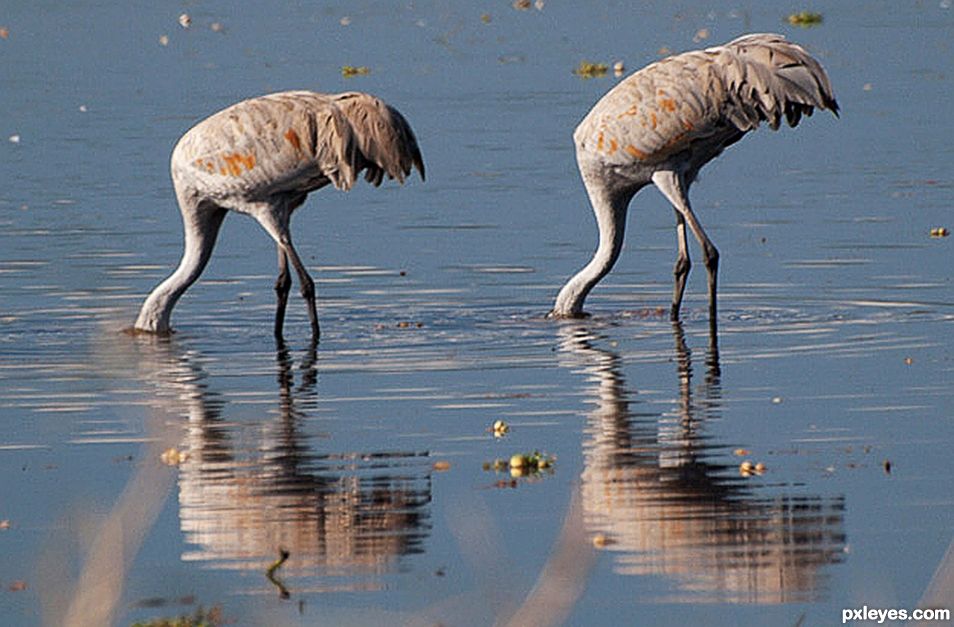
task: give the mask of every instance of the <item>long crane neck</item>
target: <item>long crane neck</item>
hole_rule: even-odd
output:
[[[559,316],[577,317],[582,315],[583,302],[590,291],[610,270],[618,259],[623,244],[627,209],[628,205],[636,190],[611,189],[599,176],[588,176],[584,173],[584,180],[597,221],[599,233],[599,244],[590,262],[566,283],[557,296],[552,315]]]
[[[160,333],[169,333],[171,313],[180,297],[199,277],[207,264],[213,250],[217,235],[226,213],[225,209],[217,207],[205,211],[199,210],[183,211],[183,217],[185,236],[185,248],[179,265],[175,271],[155,288],[144,301],[134,327],[138,330]]]

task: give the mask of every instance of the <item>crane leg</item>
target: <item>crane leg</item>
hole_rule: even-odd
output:
[[[266,203],[243,206],[243,211],[253,216],[275,241],[280,252],[280,272],[282,267],[282,256],[288,259],[298,275],[301,293],[307,304],[311,327],[313,340],[317,341],[320,336],[316,307],[314,282],[297,253],[292,243],[289,227],[290,212],[287,205],[274,206]],[[279,329],[279,321],[276,315],[276,333]],[[284,313],[283,308],[275,313]],[[287,274],[287,262],[284,270]],[[279,280],[283,279],[280,273]]]
[[[313,339],[317,341],[320,336],[320,332],[316,308],[316,299],[314,282],[308,273],[303,263],[298,256],[289,238],[284,245],[284,251],[290,260],[298,275],[300,284],[300,291],[307,304]]]
[[[277,250],[279,273],[275,285],[277,300],[276,312],[274,324],[274,332],[275,338],[281,340],[283,337],[283,327],[288,296],[292,282],[290,274],[288,270],[288,257],[279,245]]]
[[[678,251],[677,258],[674,267],[674,284],[670,318],[673,321],[678,321],[681,304],[685,288],[687,278],[691,268],[691,261],[688,253],[686,223],[685,219],[682,214],[676,211],[676,227]]]
[[[692,210],[687,195],[688,187],[679,173],[672,171],[656,171],[651,178],[656,186],[670,202],[678,214],[680,214],[693,233],[702,248],[705,266],[707,271],[710,327],[715,325],[717,310],[717,279],[719,260],[719,252],[708,237]]]

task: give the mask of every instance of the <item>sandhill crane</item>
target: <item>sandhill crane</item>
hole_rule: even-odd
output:
[[[678,251],[674,272],[675,277],[670,317],[677,321],[690,264],[686,238],[686,224],[702,247],[708,278],[710,328],[716,325],[716,286],[719,255],[690,206],[687,193],[700,168],[765,120],[775,130],[783,117],[794,127],[804,115],[811,115],[815,107],[831,110],[837,117],[838,107],[827,75],[821,65],[801,47],[776,34],[751,34],[717,47],[680,54],[658,61],[632,74],[604,95],[575,129],[574,138],[579,169],[595,213],[599,231],[599,245],[591,261],[561,288],[550,315],[556,317],[580,317],[586,295],[612,268],[622,247],[627,208],[635,193],[652,182],[675,208]]]
[[[287,267],[290,260],[299,278],[301,294],[306,299],[314,341],[319,335],[314,284],[292,243],[289,222],[292,213],[303,203],[308,193],[330,184],[341,190],[350,189],[363,169],[366,180],[377,187],[385,175],[402,183],[415,167],[424,180],[424,164],[412,129],[400,113],[382,101],[365,93],[322,94],[304,91],[286,91],[242,101],[203,120],[183,135],[172,152],[171,173],[184,225],[185,249],[178,268],[152,291],[143,304],[135,324],[135,330],[169,334],[171,312],[179,298],[197,280],[209,260],[221,223],[229,210],[253,216],[277,243],[279,275],[275,285],[277,304],[274,331],[276,338],[281,338],[291,278]]]

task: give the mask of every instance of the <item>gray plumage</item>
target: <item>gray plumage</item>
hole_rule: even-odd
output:
[[[686,224],[702,246],[709,282],[710,321],[715,324],[718,253],[692,211],[687,197],[690,185],[703,166],[764,121],[775,130],[784,118],[792,127],[816,108],[839,112],[829,79],[820,63],[799,46],[776,34],[751,34],[734,40],[725,45],[681,54],[653,63],[623,80],[601,98],[574,131],[578,165],[596,216],[600,234],[599,246],[591,262],[567,282],[558,295],[551,316],[581,316],[583,303],[590,290],[613,266],[621,249],[628,203],[641,188],[653,182],[668,199],[676,211],[678,252],[671,315],[677,320],[690,263],[686,243]]]
[[[249,99],[229,107],[198,123],[179,140],[171,157],[171,173],[184,224],[185,250],[178,269],[145,299],[134,328],[146,332],[169,333],[171,311],[182,294],[198,278],[210,257],[219,229],[228,209],[253,216],[274,239],[278,247],[279,275],[275,288],[278,296],[274,333],[281,339],[287,297],[291,283],[288,262],[295,268],[306,300],[314,339],[319,335],[313,282],[292,245],[289,223],[292,212],[303,203],[308,193],[330,184],[341,190],[350,190],[363,170],[366,180],[377,187],[385,177],[403,182],[416,168],[424,180],[424,163],[414,134],[404,117],[395,109],[371,95],[361,93],[321,94],[304,91],[290,91]]]

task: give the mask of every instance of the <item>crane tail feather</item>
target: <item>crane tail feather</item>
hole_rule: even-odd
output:
[[[750,130],[763,120],[773,129],[777,129],[783,119],[792,127],[796,126],[803,116],[809,117],[816,108],[831,111],[837,118],[839,110],[828,75],[819,62],[802,47],[788,41],[779,34],[755,34],[741,37],[727,44],[724,49],[729,56],[725,65],[726,81],[734,98],[737,111],[732,114],[732,122],[741,130]]]

